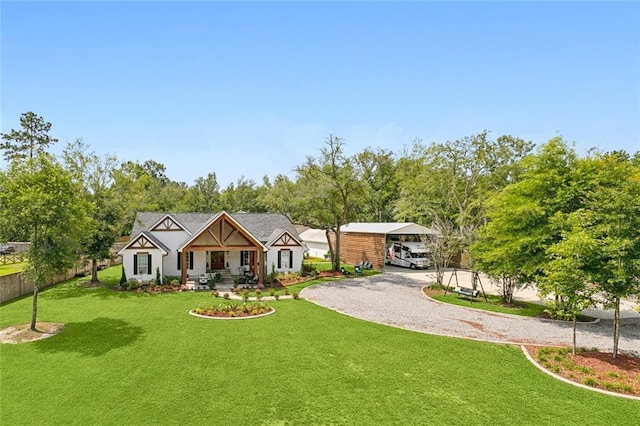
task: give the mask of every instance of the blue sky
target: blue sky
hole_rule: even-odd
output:
[[[453,140],[488,129],[495,137],[508,133],[540,144],[559,134],[573,142],[581,155],[588,149],[640,151],[640,4],[636,2],[405,2],[283,2],[233,3],[211,2],[1,2],[1,132],[17,127],[20,113],[32,110],[54,124],[51,133],[63,143],[81,137],[99,153],[115,153],[121,160],[155,160],[166,165],[169,178],[190,184],[198,177],[214,171],[223,187],[243,175],[260,183],[263,175],[288,174],[309,155],[316,155],[329,133],[344,137],[348,154],[372,146],[399,152],[417,138],[427,142]]]

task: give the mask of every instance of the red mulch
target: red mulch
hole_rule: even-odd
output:
[[[554,355],[548,355],[547,358],[552,367],[558,367],[560,371],[552,370],[552,372],[574,382],[584,384],[585,380],[591,379],[597,382],[593,387],[632,395],[640,396],[640,358],[625,354],[620,354],[614,359],[611,353],[588,350],[580,351],[575,355],[569,353],[565,356],[576,366],[573,370],[567,369],[561,362],[554,360]],[[543,348],[532,346],[526,346],[527,351],[538,363],[538,352]],[[589,372],[579,371],[581,367],[589,368]],[[623,390],[622,386],[629,387]],[[612,389],[617,385],[618,389]],[[608,388],[605,383],[609,384]]]

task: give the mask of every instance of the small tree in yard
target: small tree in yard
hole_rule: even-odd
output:
[[[127,282],[127,279],[125,271],[124,266],[122,266],[122,270],[121,277],[119,282],[120,286],[125,286]]]
[[[437,216],[431,227],[436,233],[428,235],[422,235],[421,239],[429,253],[430,259],[434,267],[436,274],[436,283],[443,286],[444,273],[454,255],[459,251],[460,243],[458,236],[453,224],[446,220],[440,220]]]
[[[547,310],[553,317],[571,320],[573,325],[573,354],[575,355],[577,346],[576,335],[576,319],[580,312],[596,304],[594,297],[596,287],[588,284],[587,271],[589,267],[588,263],[597,249],[592,240],[585,235],[583,227],[585,221],[581,210],[569,215],[561,221],[572,225],[570,229],[563,233],[563,239],[549,248],[547,252],[551,259],[546,266],[544,275],[538,280],[538,287],[542,296],[551,294],[555,296],[555,300],[548,303],[549,309]]]
[[[39,154],[34,159],[14,160],[7,171],[0,172],[0,224],[6,233],[28,236],[30,243],[26,273],[33,279],[34,285],[31,330],[36,331],[38,291],[40,287],[51,282],[56,275],[64,273],[72,266],[76,259],[86,218],[86,213],[89,208],[82,197],[82,190],[69,173],[48,154]]]

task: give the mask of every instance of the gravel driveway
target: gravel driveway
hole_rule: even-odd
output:
[[[571,323],[509,315],[476,310],[436,302],[423,294],[421,290],[425,283],[421,281],[394,274],[381,274],[370,277],[344,280],[309,287],[303,290],[301,296],[321,306],[358,318],[378,323],[431,334],[462,337],[494,342],[524,344],[561,345],[572,345],[572,327]],[[577,333],[577,346],[596,347],[608,351],[612,350],[612,334],[613,328],[611,320],[603,320],[595,324],[578,324]],[[622,351],[630,351],[640,354],[640,318],[623,319],[618,349]]]

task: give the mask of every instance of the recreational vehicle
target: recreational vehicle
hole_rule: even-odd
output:
[[[430,266],[429,253],[424,244],[420,242],[396,242],[388,244],[385,255],[385,264],[407,267],[414,269],[425,269]]]

